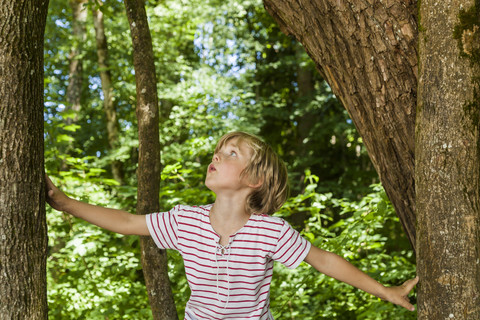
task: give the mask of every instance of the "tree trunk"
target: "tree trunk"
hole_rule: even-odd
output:
[[[69,67],[69,81],[67,89],[67,97],[68,107],[79,113],[81,107],[81,98],[83,78],[82,50],[83,44],[86,40],[86,32],[85,27],[87,16],[87,11],[84,5],[86,4],[88,0],[70,0],[70,6],[72,10],[73,44],[69,57],[70,62]],[[72,121],[70,117],[68,121]]]
[[[480,7],[475,7],[475,0],[461,0],[439,1],[423,0],[420,5],[419,62],[419,92],[416,129],[416,185],[418,226],[417,231],[417,271],[421,280],[418,303],[419,319],[480,319],[480,200],[479,196],[480,178],[480,145],[479,134],[480,100],[479,90],[480,72]]]
[[[108,62],[108,47],[105,33],[103,17],[103,13],[97,9],[93,9],[93,18],[96,36],[97,53],[98,63],[104,99],[103,104],[106,117],[108,140],[110,152],[118,146],[119,126],[114,101],[112,79]],[[123,173],[122,162],[118,160],[113,160],[111,166],[112,174],[114,179],[121,184],[123,184]]]
[[[318,69],[347,110],[364,142],[374,166],[387,193],[395,208],[410,241],[415,249],[414,133],[417,75],[417,62],[416,43],[417,33],[416,18],[417,2],[412,0],[400,1],[304,0],[264,0],[264,6],[279,24],[283,32],[292,35],[302,43],[307,52],[316,64]]]
[[[81,109],[83,80],[83,55],[83,45],[86,40],[86,27],[87,11],[84,5],[89,1],[87,0],[70,0],[69,3],[72,13],[72,29],[73,41],[69,56],[69,71],[68,84],[66,94],[66,110],[74,110],[74,116],[65,118],[65,124],[70,125],[78,120],[78,115]],[[73,153],[74,147],[71,143],[59,146],[61,153],[69,155]],[[69,171],[66,160],[64,158],[59,168],[63,171]]]
[[[139,160],[138,169],[137,214],[145,214],[159,211],[160,165],[159,116],[154,59],[151,37],[146,14],[144,0],[124,0],[130,26],[133,49],[134,66],[136,79],[137,113],[139,136]],[[143,270],[152,311],[154,319],[178,319],[168,276],[166,251],[158,249],[150,237],[141,237],[142,257]]]
[[[298,95],[298,99],[303,106],[303,109],[306,109],[305,105],[311,103],[315,89],[315,82],[313,76],[314,71],[312,69],[305,67],[301,62],[303,49],[298,43],[295,48],[297,59],[297,75]],[[298,123],[297,142],[296,141],[297,149],[296,154],[300,157],[305,157],[308,152],[308,144],[305,144],[304,140],[308,137],[311,130],[317,121],[318,120],[316,116],[312,111],[308,110],[304,114],[297,118]]]
[[[0,319],[48,319],[46,286],[47,229],[46,229],[43,158],[43,43],[48,5],[48,1],[22,1],[0,0],[0,228]]]

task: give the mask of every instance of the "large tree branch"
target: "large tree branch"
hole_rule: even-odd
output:
[[[275,19],[286,34],[292,35],[301,42],[319,70],[349,113],[366,146],[373,164],[389,197],[395,208],[413,248],[415,247],[414,135],[417,77],[416,32],[416,1],[390,1],[384,2],[336,0],[264,0],[265,8]]]

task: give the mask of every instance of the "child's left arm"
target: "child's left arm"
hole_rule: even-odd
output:
[[[406,281],[403,285],[395,287],[386,287],[381,284],[363,272],[358,269],[346,260],[335,254],[318,248],[312,245],[310,251],[304,260],[320,272],[376,296],[380,298],[401,306],[409,310],[413,311],[414,307],[408,299],[408,295],[418,281],[418,277]]]

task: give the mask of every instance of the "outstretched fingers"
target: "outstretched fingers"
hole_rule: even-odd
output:
[[[395,303],[411,311],[415,310],[414,306],[410,303],[408,296],[419,280],[418,276],[413,279],[408,280],[403,283],[399,288],[401,289],[399,293],[400,293],[400,298],[397,303],[396,301]]]

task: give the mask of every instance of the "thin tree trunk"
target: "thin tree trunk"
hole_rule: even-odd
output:
[[[306,105],[310,104],[314,96],[315,90],[314,70],[305,66],[302,62],[302,56],[305,52],[299,43],[295,47],[297,71],[296,73],[297,77],[296,77],[298,88],[298,100],[301,105],[305,113],[297,117],[296,116],[297,127],[295,143],[296,149],[295,157],[301,159],[305,159],[312,147],[314,147],[310,141],[306,141],[313,127],[317,122],[319,116],[306,108]],[[290,218],[295,225],[304,228],[307,215],[307,211],[298,212]],[[299,166],[296,169],[302,172],[298,180],[303,190],[305,183],[304,184],[305,177],[304,170],[306,169],[305,165]]]
[[[73,43],[69,55],[69,73],[68,84],[66,94],[66,110],[74,110],[74,117],[66,117],[65,124],[70,125],[78,120],[78,115],[81,109],[83,78],[83,64],[82,59],[83,49],[83,45],[86,40],[86,31],[85,27],[87,16],[87,11],[84,5],[89,1],[87,0],[69,0],[69,4],[72,12],[72,27]],[[72,154],[74,149],[73,145],[69,143],[69,144],[59,146],[62,154]],[[59,168],[63,171],[68,171],[68,166],[64,158]]]
[[[44,200],[43,139],[43,43],[48,5],[48,1],[22,1],[0,0],[0,228],[0,319],[47,319],[46,271],[47,235]]]
[[[480,104],[479,86],[480,76],[480,7],[475,8],[475,1],[458,0],[442,1],[423,0],[420,5],[419,63],[419,91],[416,130],[416,154],[417,236],[417,272],[421,279],[418,303],[418,319],[480,319],[480,142],[479,132]],[[470,12],[461,15],[461,8]],[[457,34],[454,40],[454,29]]]
[[[414,133],[417,76],[416,31],[416,21],[417,2],[412,0],[401,1],[303,0],[264,0],[265,7],[278,23],[283,31],[299,40],[316,64],[318,69],[347,110],[363,140],[373,164],[387,193],[395,208],[410,241],[415,249]]]
[[[114,102],[112,79],[108,62],[108,46],[105,31],[103,17],[103,13],[97,9],[93,9],[93,18],[96,36],[97,53],[98,63],[104,99],[103,103],[107,124],[107,130],[109,147],[110,151],[114,150],[118,145],[119,127],[116,110]],[[112,174],[114,179],[121,184],[123,184],[123,173],[122,162],[117,160],[113,160],[111,166]]]
[[[136,79],[137,107],[137,113],[139,136],[139,158],[138,173],[137,214],[145,214],[159,211],[160,165],[159,116],[154,59],[150,32],[147,20],[144,0],[124,0],[130,26],[133,49],[134,64]],[[154,319],[178,319],[168,276],[166,251],[158,249],[150,237],[141,237],[142,257],[142,263],[152,311]]]
[[[314,96],[315,88],[315,84],[313,76],[314,71],[306,67],[301,62],[303,49],[298,43],[295,48],[297,60],[297,74],[298,94],[298,98],[303,105],[310,104]],[[316,116],[310,111],[306,111],[305,114],[298,118],[298,133],[296,146],[298,146],[297,153],[298,156],[304,158],[309,148],[305,145],[304,140],[308,137],[311,130],[317,121]]]
[[[87,11],[84,6],[88,0],[70,0],[70,6],[72,10],[72,18],[73,36],[74,42],[70,52],[69,58],[70,62],[69,67],[69,81],[67,89],[67,97],[68,107],[79,113],[81,107],[81,97],[83,81],[83,76],[82,51],[83,44],[86,40],[86,31],[85,27],[87,16]],[[70,117],[68,121],[71,121]]]

